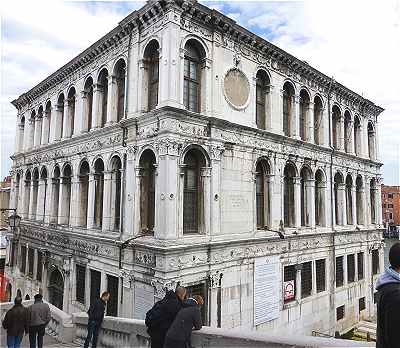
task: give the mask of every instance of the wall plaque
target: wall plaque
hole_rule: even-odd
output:
[[[237,109],[242,109],[247,106],[250,92],[250,85],[248,80],[246,76],[243,72],[236,68],[231,68],[226,74],[224,80],[224,94],[226,99],[231,106]]]

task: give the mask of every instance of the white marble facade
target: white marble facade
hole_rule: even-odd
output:
[[[141,9],[128,16],[113,30],[65,66],[13,102],[18,111],[17,119],[16,150],[13,156],[11,204],[23,218],[19,233],[10,244],[8,273],[13,297],[19,289],[23,297],[39,291],[68,312],[83,310],[98,292],[110,288],[115,301],[110,314],[140,318],[147,307],[163,295],[165,288],[173,288],[178,282],[206,296],[205,320],[208,324],[228,328],[242,326],[253,327],[254,306],[253,271],[255,257],[280,255],[283,280],[285,266],[311,263],[310,273],[295,266],[296,295],[293,301],[284,304],[282,291],[279,318],[257,326],[261,330],[303,333],[344,331],[361,318],[374,314],[372,283],[383,266],[383,251],[381,247],[380,168],[378,142],[378,117],[382,109],[308,65],[242,28],[230,19],[193,1],[171,1],[150,1]],[[335,259],[343,255],[343,286],[335,278]],[[317,285],[317,260],[323,260],[325,272],[324,286]],[[348,276],[347,255],[355,254],[354,279]],[[344,319],[337,320],[336,309],[345,305]],[[363,252],[361,277],[356,255]],[[305,296],[306,277],[311,277],[309,293]],[[359,310],[361,298],[365,298],[365,310]]]

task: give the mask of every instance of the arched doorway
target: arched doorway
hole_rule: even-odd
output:
[[[49,291],[49,302],[58,308],[62,310],[63,308],[63,299],[64,285],[64,281],[62,275],[59,270],[55,270],[51,273],[50,280],[48,289]]]

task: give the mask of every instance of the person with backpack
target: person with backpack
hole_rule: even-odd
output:
[[[396,348],[400,347],[400,242],[393,244],[389,251],[389,259],[390,265],[380,277],[377,282],[376,289],[378,290],[377,297],[377,335],[376,348]]]
[[[191,336],[192,330],[199,330],[202,328],[201,307],[204,303],[203,299],[200,295],[196,295],[186,300],[183,305],[183,309],[180,310],[171,326],[168,331],[166,335],[164,348],[191,348]]]
[[[165,336],[167,332],[174,320],[177,314],[182,309],[182,304],[186,296],[186,290],[184,287],[178,286],[175,291],[168,291],[163,299],[155,303],[153,307],[146,313],[145,323],[147,327],[147,331],[151,339],[151,348],[163,348],[164,344]]]
[[[14,301],[14,305],[11,309],[7,311],[3,323],[2,322],[3,327],[7,332],[7,348],[19,348],[21,344],[23,337],[24,333],[28,333],[28,312],[27,308],[22,305],[22,297],[16,297]]]

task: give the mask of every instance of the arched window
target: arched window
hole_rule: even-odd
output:
[[[66,120],[67,122],[66,133],[66,137],[71,137],[74,133],[74,127],[75,111],[76,91],[74,87],[73,87],[69,90],[68,97],[68,108],[67,113],[68,119]]]
[[[345,151],[346,153],[350,153],[351,152],[352,138],[352,125],[351,116],[348,110],[346,110],[344,114],[344,137],[345,137],[344,141]]]
[[[336,150],[340,148],[340,121],[341,115],[340,110],[335,104],[332,109],[332,136],[333,146]]]
[[[300,173],[301,187],[300,191],[301,221],[301,226],[311,226],[311,204],[315,204],[311,200],[311,193],[312,185],[311,187],[312,174],[309,168],[303,167]]]
[[[140,167],[140,227],[142,232],[147,233],[153,233],[155,222],[155,171],[156,159],[154,153],[150,150],[145,150],[141,156],[139,163]]]
[[[120,212],[121,202],[121,176],[122,164],[120,158],[117,156],[113,156],[111,163],[111,221],[111,230],[118,230],[120,226],[120,220],[121,216]]]
[[[267,73],[263,70],[258,70],[256,77],[256,122],[257,128],[262,129],[266,129],[267,121],[267,113],[269,110],[269,98],[270,80]]]
[[[269,164],[264,160],[262,160],[257,163],[256,170],[256,211],[257,229],[263,229],[270,225],[270,194],[269,189],[268,176],[270,172]]]
[[[205,161],[204,157],[200,151],[195,149],[187,151],[184,160],[185,169],[184,174],[184,187],[183,210],[183,234],[194,233],[199,233],[201,230],[203,211],[202,207],[203,199],[202,195],[201,168],[205,167]]]
[[[61,198],[60,205],[60,210],[59,214],[58,223],[64,225],[70,225],[71,196],[71,187],[72,171],[71,167],[68,163],[64,168],[61,180],[61,193],[60,200]]]
[[[373,178],[370,182],[370,220],[371,224],[375,224],[376,222],[376,193],[377,189],[376,187],[376,183],[374,179]]]
[[[291,136],[293,133],[295,125],[291,123],[293,119],[292,115],[294,111],[294,100],[295,92],[294,88],[292,84],[288,82],[286,82],[283,87],[283,129],[284,135],[289,136]]]
[[[25,118],[26,117],[22,116],[19,125],[19,135],[17,152],[21,152],[24,150],[24,146],[25,128]]]
[[[94,223],[95,227],[102,228],[103,211],[103,207],[104,185],[104,164],[101,159],[97,159],[94,165],[95,173],[95,200],[94,205],[95,203],[94,216]]]
[[[315,220],[316,226],[324,226],[326,225],[325,206],[325,195],[326,185],[324,173],[320,170],[317,170],[316,174],[315,175]]]
[[[309,95],[306,90],[302,89],[300,92],[300,138],[304,141],[308,141],[309,139],[310,126],[309,123],[309,114],[308,116],[310,105],[310,100]]]
[[[368,129],[367,127],[368,133],[368,155],[371,160],[375,160],[375,152],[376,148],[375,147],[375,131],[372,122],[368,122]]]
[[[86,81],[84,87],[84,106],[83,104],[84,110],[84,118],[86,122],[84,124],[84,129],[87,129],[88,132],[92,128],[93,100],[93,80],[90,76]]]
[[[64,122],[64,94],[60,94],[60,95],[57,102],[58,118],[58,122],[55,124],[57,125],[56,130],[56,140],[60,140],[63,134]]]
[[[356,180],[356,212],[357,224],[359,225],[363,225],[364,223],[364,208],[363,204],[364,194],[364,187],[363,182],[361,176],[358,176]]]
[[[125,95],[126,73],[126,65],[124,60],[120,59],[117,63],[115,67],[116,84],[117,90],[116,96],[117,96],[116,104],[117,118],[117,122],[119,122],[124,116]]]
[[[52,108],[51,103],[49,100],[46,104],[45,111],[45,117],[47,120],[46,124],[43,126],[45,127],[43,130],[43,142],[44,144],[48,144],[52,138],[51,132],[52,126],[51,127],[52,121]]]
[[[353,126],[354,132],[354,146],[355,154],[359,156],[360,154],[361,156],[361,135],[362,133],[361,128],[361,124],[360,120],[358,116],[356,116],[354,122],[354,128]]]
[[[201,46],[197,41],[193,40],[189,40],[185,45],[184,70],[184,88],[183,92],[184,104],[187,109],[194,112],[200,112],[201,73],[202,71],[200,65],[205,56],[204,51]]]
[[[100,112],[101,118],[100,127],[104,127],[107,121],[107,113],[108,91],[108,73],[107,69],[104,68],[100,73],[98,80],[98,93],[100,100],[100,104],[101,108]]]
[[[31,195],[32,193],[31,201],[29,209],[30,215],[30,219],[34,220],[38,219],[37,215],[38,197],[39,177],[39,172],[37,168],[35,168],[33,172],[33,174],[32,179],[33,179],[31,184],[32,186]]]
[[[57,223],[58,221],[58,210],[59,206],[60,186],[60,170],[58,166],[56,166],[53,173],[52,188],[52,197],[51,202],[52,200],[51,211],[51,223]]]
[[[324,134],[323,113],[323,106],[321,98],[317,95],[314,99],[314,139],[315,143],[319,145],[323,145],[324,139],[323,140]]]
[[[144,55],[145,63],[147,70],[147,78],[148,100],[147,110],[150,111],[156,108],[158,101],[159,77],[159,46],[157,40],[152,40],[146,47]]]
[[[88,208],[88,204],[89,182],[89,177],[90,169],[89,165],[87,161],[82,161],[79,172],[79,195],[80,193],[79,202],[80,207],[79,212],[79,225],[85,227],[87,226]]]
[[[64,284],[64,280],[62,276],[62,275],[58,269],[54,269],[50,275],[48,291],[49,295],[49,302],[61,310],[63,309],[63,302]]]
[[[296,177],[296,169],[293,164],[287,163],[284,169],[284,227],[295,227],[295,199],[294,188]]]
[[[340,173],[336,173],[334,179],[334,191],[335,211],[335,224],[338,225],[343,225],[342,216],[343,203],[343,197],[341,193],[341,190],[343,190],[343,184],[344,186],[343,178]]]
[[[346,180],[346,209],[347,221],[347,225],[352,225],[353,223],[353,217],[352,219],[353,213],[353,196],[352,192],[353,188],[353,181],[351,175],[347,175]]]
[[[44,166],[40,174],[40,187],[39,189],[40,193],[39,202],[40,210],[38,209],[39,212],[38,217],[43,222],[47,213],[48,207],[46,207],[47,187],[47,170]]]

